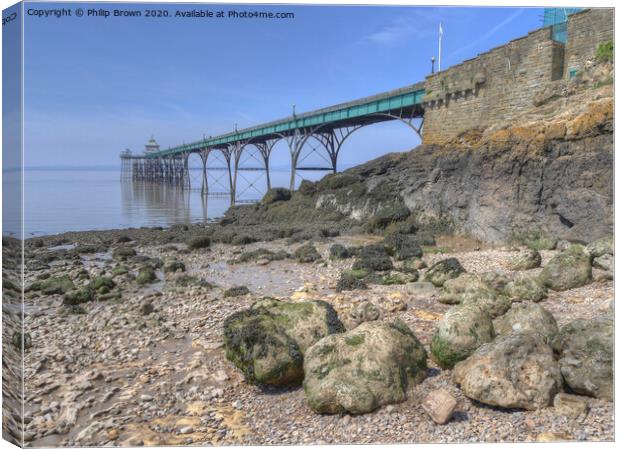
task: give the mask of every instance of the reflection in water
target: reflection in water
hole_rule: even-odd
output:
[[[229,194],[202,197],[199,182],[191,189],[182,189],[177,186],[156,183],[120,182],[118,170],[27,170],[24,177],[24,224],[26,237],[75,231],[161,226],[166,227],[174,224],[203,222],[221,217],[230,206]],[[261,179],[252,178],[253,173],[244,173],[244,177],[238,180],[238,191],[242,192],[238,198],[239,203],[258,200],[264,193],[265,187]],[[289,171],[275,171],[271,173],[272,187],[288,186],[290,176]],[[258,186],[258,192],[246,188],[248,182]],[[227,190],[213,184],[210,192]]]
[[[149,222],[186,223],[196,220],[198,213],[202,216],[202,220],[206,222],[208,218],[208,196],[201,195],[200,189],[184,189],[178,186],[159,183],[129,181],[121,183],[122,204],[123,214],[131,220],[136,215]],[[217,203],[222,203],[221,198],[217,198]],[[222,214],[218,213],[215,217]]]

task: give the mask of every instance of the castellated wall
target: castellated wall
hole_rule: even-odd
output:
[[[533,97],[546,83],[568,76],[567,68],[585,64],[587,60],[593,58],[598,44],[613,39],[613,9],[599,9],[584,11],[569,17],[567,45],[553,40],[553,27],[542,28],[441,72],[428,76],[425,81],[426,94],[423,100],[425,115],[423,142],[427,144],[444,144],[468,129],[483,128],[500,123],[507,123],[533,106]]]

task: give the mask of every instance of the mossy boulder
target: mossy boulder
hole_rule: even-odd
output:
[[[92,301],[96,299],[96,294],[95,289],[89,286],[85,286],[68,292],[64,295],[63,304],[67,306],[75,306],[84,303]]]
[[[432,265],[425,274],[424,279],[425,281],[433,283],[435,286],[439,287],[443,286],[446,281],[458,277],[460,274],[465,273],[465,270],[456,258],[447,258],[439,261]]]
[[[553,257],[547,264],[540,275],[540,279],[541,283],[552,290],[561,291],[583,286],[591,282],[592,278],[592,269],[590,256],[586,254],[580,245],[573,245],[566,250],[561,252]]]
[[[363,301],[351,307],[348,313],[349,318],[353,324],[358,325],[364,322],[380,320],[383,316],[383,313],[380,307],[370,301]]]
[[[368,222],[368,227],[370,231],[383,230],[392,224],[406,220],[409,216],[411,212],[404,204],[398,203],[392,205],[384,206],[375,212]]]
[[[528,248],[519,252],[512,256],[508,263],[508,268],[512,270],[518,271],[522,271],[540,267],[542,259],[540,253],[536,250]]]
[[[524,275],[520,276],[517,276],[504,287],[504,294],[512,300],[510,301],[526,301],[537,302],[541,301],[547,297],[547,290],[537,277],[531,276]]]
[[[272,261],[277,260],[282,260],[291,256],[288,253],[284,251],[273,252],[267,249],[263,248],[258,248],[255,250],[245,252],[236,258],[229,261],[228,263],[233,264],[244,263],[252,261],[257,261],[261,259]]]
[[[112,253],[112,257],[117,260],[126,260],[133,257],[137,255],[136,251],[134,248],[126,246],[119,246],[114,249]]]
[[[544,250],[551,250],[555,249],[559,239],[555,236],[542,229],[531,229],[524,232],[517,232],[513,239],[518,243],[522,243],[529,248],[537,251]]]
[[[158,280],[157,276],[155,272],[152,268],[148,267],[142,267],[138,272],[136,279],[136,283],[139,285],[145,285],[153,283]]]
[[[613,315],[606,315],[589,320],[581,319],[573,321],[562,327],[552,344],[559,358],[560,369],[566,385],[573,391],[577,393],[608,400],[613,400],[614,350],[614,322]]]
[[[63,294],[72,290],[76,287],[73,282],[68,275],[58,276],[50,277],[40,282],[37,282],[31,285],[30,290],[38,290],[44,295]]]
[[[382,242],[386,249],[389,255],[393,256],[395,260],[400,261],[413,258],[421,258],[423,254],[421,246],[419,245],[415,236],[404,234],[390,234]]]
[[[340,244],[333,244],[330,248],[329,252],[330,254],[330,259],[335,260],[339,260],[346,259],[351,257],[351,254],[349,250],[344,246]]]
[[[443,368],[450,369],[458,362],[465,359],[483,344],[492,341],[494,334],[492,319],[488,313],[475,304],[462,304],[454,307],[447,311],[440,321],[438,322],[431,341],[431,356],[436,363]]]
[[[104,276],[98,276],[93,278],[89,284],[89,287],[98,292],[107,293],[115,287],[116,285],[112,278]]]
[[[357,270],[361,269],[369,271],[387,271],[393,269],[393,264],[391,259],[384,246],[378,244],[376,245],[369,245],[362,247],[353,265],[353,269]]]
[[[388,323],[375,321],[363,323],[354,329],[343,334],[334,334],[324,338],[310,348],[305,355],[304,366],[305,375],[304,389],[308,403],[313,410],[319,413],[347,413],[358,414],[370,412],[384,405],[402,402],[406,399],[407,387],[420,383],[425,378],[427,369],[427,355],[423,346],[405,323],[399,321]]]
[[[490,287],[478,274],[463,273],[456,277],[445,281],[443,285],[443,290],[440,297],[438,299],[439,302],[446,304],[462,304],[465,294],[475,294],[481,291],[486,292]]]
[[[208,236],[198,236],[189,240],[187,243],[189,249],[192,250],[202,249],[210,247],[211,243],[211,238]]]
[[[321,259],[321,257],[317,250],[315,246],[309,243],[304,245],[303,245],[296,249],[294,253],[294,257],[301,263],[310,263]]]
[[[177,260],[169,260],[164,263],[163,270],[166,273],[174,273],[178,271],[185,272],[186,268],[185,264],[181,261]]]
[[[362,289],[368,289],[367,284],[361,279],[356,277],[350,273],[343,272],[337,282],[336,288],[336,292],[348,291]]]
[[[302,180],[298,189],[299,193],[305,196],[310,196],[314,195],[317,191],[317,188],[316,183],[313,182],[308,180]]]
[[[597,258],[606,255],[614,255],[614,245],[613,236],[607,236],[592,242],[585,247],[585,252],[589,255],[591,259]]]
[[[291,192],[289,189],[281,188],[273,188],[268,190],[262,199],[261,202],[266,205],[272,204],[278,202],[285,201],[289,201],[291,198]]]
[[[517,332],[505,336],[501,336],[492,342],[484,344],[465,360],[455,365],[452,378],[467,397],[488,405],[506,408],[519,408],[529,410],[535,410],[551,405],[554,397],[562,388],[562,379],[557,362],[550,347],[539,334],[528,332]]]
[[[122,265],[121,265],[114,267],[111,271],[111,275],[114,277],[124,275],[128,273],[129,272],[128,268]]]
[[[492,321],[496,335],[507,335],[514,332],[538,332],[546,342],[551,342],[558,332],[558,328],[557,323],[553,315],[546,309],[538,304],[532,303],[523,303],[519,304],[514,304],[508,312]]]
[[[225,298],[232,297],[236,297],[246,295],[250,293],[250,290],[245,286],[233,286],[235,287],[231,287],[224,291],[223,296]]]
[[[344,328],[332,306],[323,301],[286,302],[267,298],[255,303],[248,309],[235,313],[227,318],[224,323],[224,339],[226,350],[226,357],[242,371],[249,382],[279,386],[299,385],[303,379],[303,357],[307,349],[322,338],[334,333],[343,332]]]

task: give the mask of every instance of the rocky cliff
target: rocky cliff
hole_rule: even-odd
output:
[[[550,235],[568,240],[588,242],[613,232],[613,87],[610,76],[611,67],[599,68],[595,78],[556,82],[540,92],[530,112],[511,124],[480,130],[469,130],[444,146],[422,145],[406,153],[390,154],[336,175],[331,175],[314,184],[304,183],[290,200],[231,212],[228,217],[242,225],[261,217],[262,222],[271,215],[292,220],[304,209],[303,222],[308,223],[320,217],[343,217],[348,222],[359,222],[369,230],[375,231],[397,226],[399,230],[428,228],[435,233],[449,231],[491,242],[506,242],[524,235]]]

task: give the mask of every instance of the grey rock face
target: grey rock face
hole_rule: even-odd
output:
[[[495,332],[499,335],[506,335],[516,332],[535,332],[540,334],[546,342],[550,342],[553,337],[558,333],[558,328],[556,320],[550,312],[540,305],[532,303],[518,304],[513,305],[507,313],[493,321],[493,325]]]
[[[592,281],[592,269],[589,257],[579,245],[573,245],[568,249],[554,256],[544,268],[540,276],[540,280],[542,284],[554,290],[559,291],[567,290],[585,285]]]
[[[479,346],[492,340],[494,336],[492,320],[488,313],[475,304],[463,304],[450,309],[437,324],[431,343],[431,355],[437,364],[444,368],[452,368],[454,364],[466,358],[474,352]]]
[[[404,323],[398,321],[393,323],[375,322],[367,322],[344,334],[334,334],[322,339],[310,348],[305,354],[304,367],[305,374],[304,389],[310,407],[320,413],[339,413],[346,412],[356,414],[369,412],[383,405],[401,402],[406,399],[407,386],[421,382],[426,374],[426,350],[411,331]]]
[[[591,320],[576,320],[562,327],[558,335],[553,342],[554,349],[559,355],[559,363],[563,378],[570,389],[577,393],[609,400],[613,399],[613,316],[607,315]]]
[[[507,408],[518,408],[533,410],[549,406],[562,385],[562,378],[558,364],[555,360],[552,350],[537,333],[515,333],[506,336],[502,336],[490,343],[483,345],[470,357],[456,365],[453,372],[453,379],[460,387],[466,396],[486,404]]]

